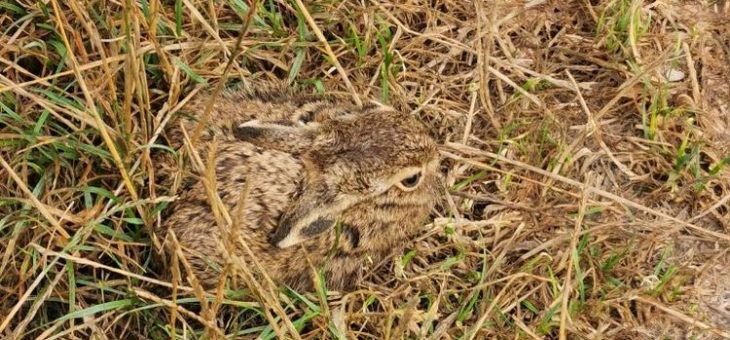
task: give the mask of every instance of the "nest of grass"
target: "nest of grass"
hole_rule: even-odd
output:
[[[7,338],[92,338],[96,339],[243,338],[482,339],[486,338],[543,339],[729,338],[730,320],[730,93],[730,5],[727,1],[635,0],[583,1],[313,1],[306,4],[271,0],[248,3],[238,0],[45,1],[0,0],[0,336]],[[286,81],[307,91],[339,92],[363,100],[375,98],[417,115],[440,141],[448,187],[440,206],[407,250],[378,265],[356,292],[300,294],[285,290],[198,291],[186,281],[166,282],[156,261],[157,249],[149,233],[175,193],[158,183],[150,152],[167,149],[163,131],[176,112],[198,89],[235,81]]]

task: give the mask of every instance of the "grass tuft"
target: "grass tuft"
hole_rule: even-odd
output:
[[[616,0],[594,1],[314,1],[246,0],[0,1],[0,339],[109,338],[132,339],[277,338],[310,339],[661,338],[730,339],[727,313],[730,269],[730,124],[729,2],[725,1],[662,1]],[[157,154],[181,160],[183,152],[169,148],[164,131],[181,106],[199,91],[241,81],[264,82],[278,80],[311,92],[349,94],[355,101],[378,99],[419,117],[442,145],[445,191],[441,203],[406,250],[372,266],[358,290],[344,295],[319,284],[316,292],[306,294],[276,287],[244,270],[241,276],[246,289],[203,292],[197,283],[180,277],[180,267],[165,268],[158,255],[160,241],[149,233],[161,220],[179,185],[163,184],[156,171]],[[231,271],[236,259],[220,270]]]

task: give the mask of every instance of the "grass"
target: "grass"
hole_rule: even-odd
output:
[[[253,3],[241,0],[0,1],[0,273],[0,337],[31,339],[99,338],[142,339],[255,338],[409,339],[556,338],[730,338],[726,279],[730,272],[728,109],[730,71],[728,3],[618,0],[583,2],[535,1],[469,2],[447,0],[406,2],[321,0],[312,2],[264,0]],[[245,280],[244,289],[204,292],[180,277],[180,267],[163,268],[151,233],[176,191],[159,183],[152,153],[178,154],[166,142],[164,131],[179,109],[197,90],[240,81],[283,81],[309,91],[343,93],[358,101],[377,99],[418,115],[442,145],[442,166],[448,190],[420,234],[408,248],[372,271],[355,292],[344,294],[320,286],[313,294],[269,289],[267,283]],[[682,79],[667,79],[668,70],[682,71]]]

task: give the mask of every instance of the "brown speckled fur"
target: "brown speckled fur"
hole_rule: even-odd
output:
[[[215,134],[217,145],[215,161],[218,195],[238,225],[237,233],[244,239],[266,271],[274,280],[300,290],[312,290],[312,280],[307,258],[315,267],[324,269],[327,287],[334,290],[350,289],[358,283],[367,257],[376,262],[402,248],[423,222],[435,202],[438,190],[437,155],[435,145],[422,126],[414,117],[377,104],[368,104],[361,108],[347,101],[274,89],[229,91],[216,100],[207,128],[196,148],[203,156]],[[216,284],[219,276],[217,270],[225,256],[219,245],[223,237],[215,221],[206,191],[198,176],[190,176],[194,181],[179,193],[179,199],[172,205],[159,233],[164,237],[166,230],[174,231],[197,278],[208,288]],[[320,206],[306,206],[312,202],[328,201],[326,197],[347,197],[348,206],[333,213],[341,228],[329,228],[292,246],[280,248],[270,239],[284,219],[297,221],[297,212],[316,211]],[[237,126],[252,120],[305,130],[315,125],[316,131],[309,140],[299,140],[297,135],[285,135],[285,140],[272,140],[236,134]],[[411,192],[394,185],[382,190],[384,179],[390,179],[405,166],[423,168],[420,184]],[[200,95],[184,109],[195,116],[202,113],[208,96]],[[177,124],[167,134],[174,147],[182,146],[182,135]],[[183,118],[179,121],[191,135],[195,126],[194,119]],[[236,249],[234,256],[247,260],[242,249]]]

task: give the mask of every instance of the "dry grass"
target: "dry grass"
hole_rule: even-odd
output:
[[[730,338],[730,86],[730,3],[725,1],[635,0],[586,1],[307,1],[303,12],[299,1],[264,0],[252,13],[244,0],[39,1],[0,0],[0,338],[261,338],[480,339],[484,338],[697,339]],[[449,188],[432,221],[407,251],[379,265],[356,292],[344,295],[329,291],[302,295],[286,290],[278,293],[253,281],[242,291],[201,292],[194,284],[163,281],[150,231],[173,193],[156,183],[150,152],[169,152],[161,131],[196,88],[225,83],[238,80],[270,81],[280,79],[312,91],[341,92],[362,100],[376,98],[418,115],[441,142]]]

